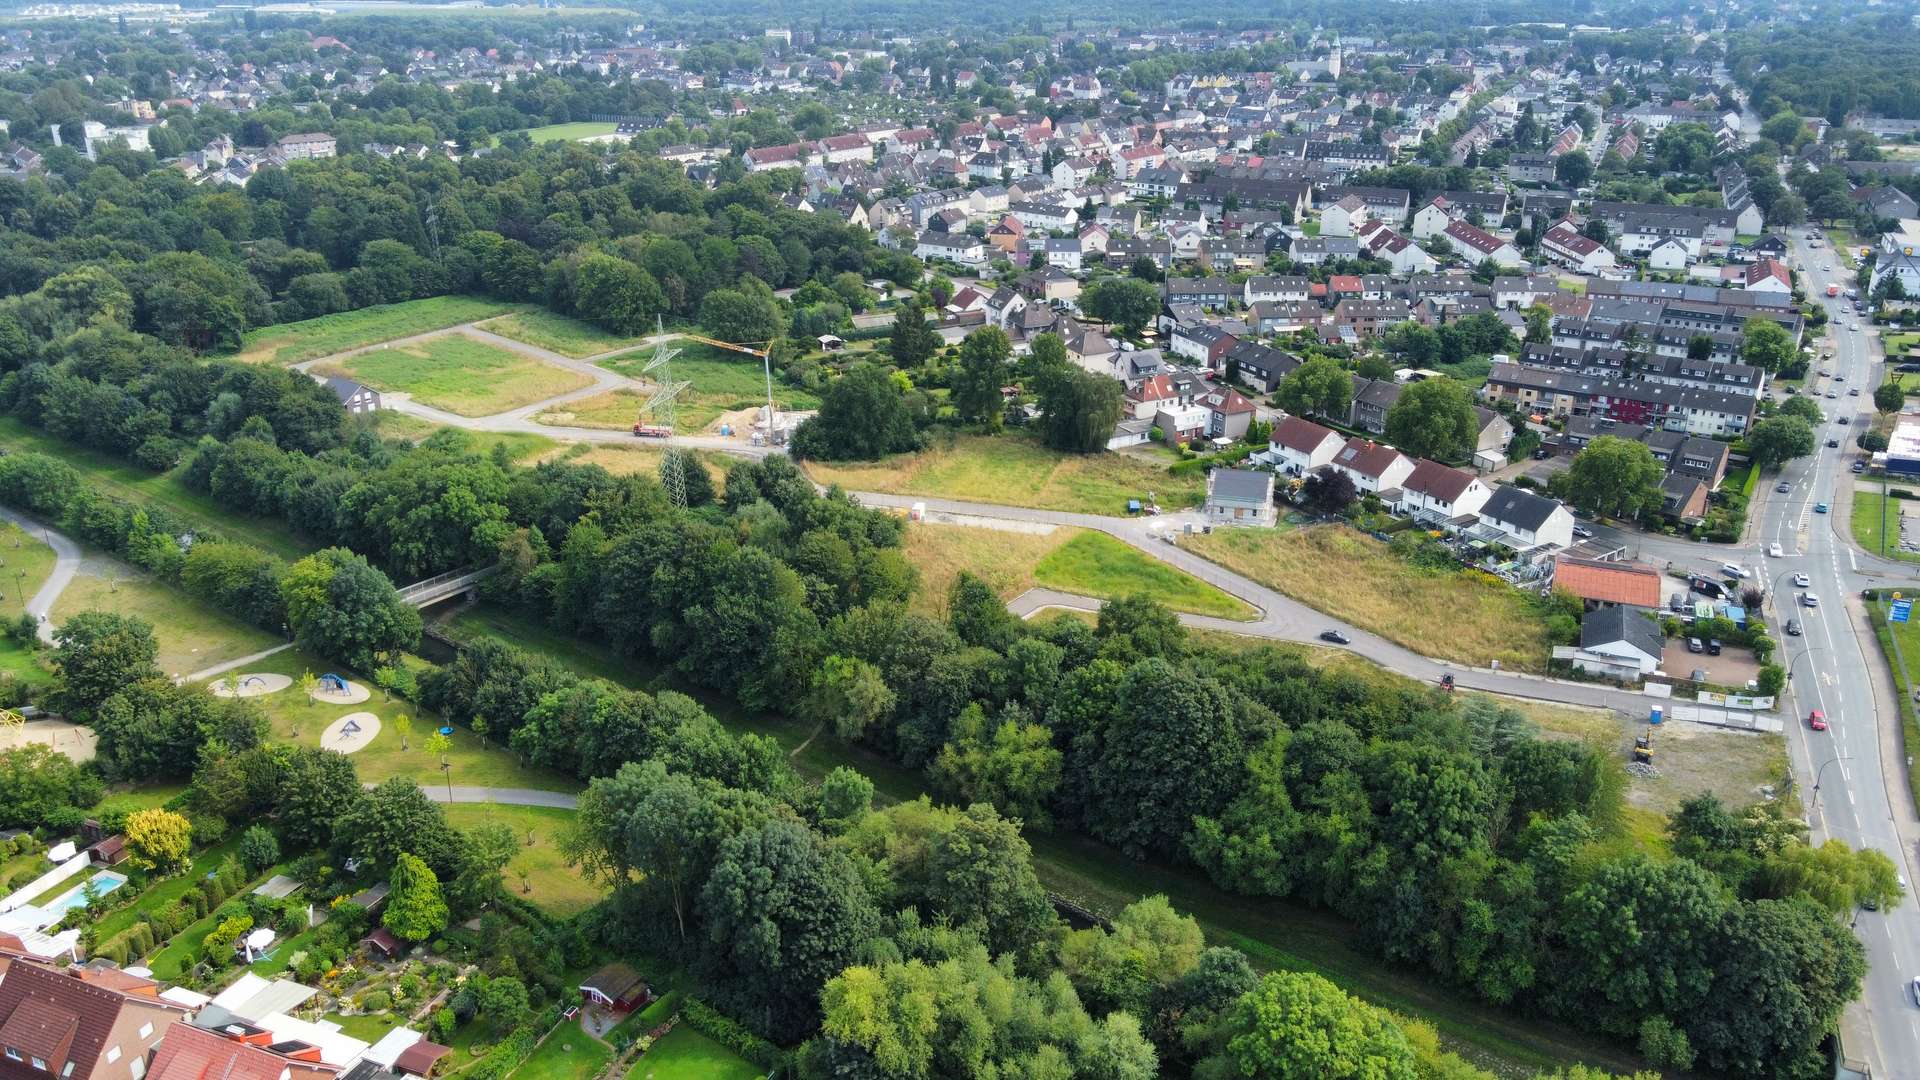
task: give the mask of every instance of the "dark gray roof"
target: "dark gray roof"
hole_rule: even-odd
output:
[[[345,402],[361,391],[370,389],[363,384],[348,378],[337,376],[332,376],[324,379],[324,384],[333,392],[340,401]]]
[[[1529,531],[1537,531],[1560,505],[1557,501],[1537,495],[1512,485],[1501,485],[1495,489],[1494,494],[1480,511],[1480,517],[1510,524]]]
[[[1269,499],[1273,477],[1271,473],[1229,469],[1216,469],[1211,476],[1211,497],[1246,502],[1264,502]]]
[[[1640,608],[1622,605],[1600,608],[1587,613],[1581,621],[1581,647],[1589,648],[1622,641],[1653,657],[1660,657],[1663,647],[1663,635],[1659,626]]]

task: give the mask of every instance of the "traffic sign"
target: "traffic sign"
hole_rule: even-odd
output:
[[[1909,600],[1897,600],[1891,606],[1889,618],[1892,623],[1905,623],[1909,621],[1913,601]]]

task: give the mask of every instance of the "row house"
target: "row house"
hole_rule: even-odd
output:
[[[1256,301],[1248,307],[1245,318],[1255,333],[1262,335],[1288,334],[1305,329],[1316,329],[1326,321],[1326,309],[1316,302],[1309,300],[1296,301]]]
[[[915,257],[923,260],[942,259],[968,267],[983,267],[987,262],[987,248],[984,240],[965,232],[953,233],[928,230],[919,235],[912,253]]]
[[[1406,321],[1410,316],[1409,304],[1400,300],[1369,301],[1363,300],[1343,300],[1336,305],[1332,314],[1332,325],[1341,328],[1350,328],[1357,335],[1363,337],[1373,336],[1398,323]]]
[[[745,152],[744,159],[748,172],[762,172],[782,168],[800,168],[810,163],[816,153],[812,144],[802,142],[776,146],[752,148]]]
[[[1265,460],[1286,475],[1301,476],[1329,465],[1346,445],[1345,438],[1330,429],[1298,416],[1288,416],[1275,424],[1270,434]]]
[[[1162,288],[1167,305],[1188,304],[1197,305],[1204,308],[1225,308],[1233,300],[1239,298],[1243,289],[1227,278],[1221,277],[1199,278],[1168,278]]]
[[[1411,474],[1414,468],[1413,460],[1392,447],[1369,440],[1350,438],[1328,463],[1327,468],[1346,476],[1360,493],[1388,493],[1398,488]]]
[[[1254,276],[1248,278],[1244,284],[1241,298],[1243,304],[1250,306],[1259,302],[1304,302],[1312,297],[1312,282],[1304,276]]]
[[[1523,410],[1559,416],[1592,415],[1717,438],[1737,437],[1750,428],[1757,408],[1754,397],[1712,390],[1643,381],[1596,378],[1508,363],[1495,363],[1482,393],[1491,399],[1510,402]]]
[[[1024,201],[1010,204],[1006,210],[1030,229],[1055,230],[1071,229],[1078,224],[1079,216],[1077,209],[1061,204]]]
[[[1229,380],[1236,380],[1263,394],[1274,393],[1282,379],[1302,363],[1300,358],[1254,341],[1240,340],[1227,350],[1224,357],[1223,369]]]
[[[1439,263],[1433,256],[1408,238],[1391,229],[1381,219],[1366,220],[1359,228],[1355,238],[1365,252],[1386,262],[1398,274],[1428,273],[1438,269]]]
[[[1513,244],[1471,224],[1464,220],[1451,220],[1442,233],[1457,252],[1472,263],[1491,261],[1502,269],[1525,268],[1527,261]]]
[[[1615,268],[1614,253],[1604,245],[1579,233],[1570,221],[1563,220],[1557,223],[1541,237],[1541,252],[1550,262],[1582,274],[1592,275]]]

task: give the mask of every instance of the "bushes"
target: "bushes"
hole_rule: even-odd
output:
[[[522,1025],[462,1073],[464,1080],[503,1080],[530,1057],[542,1035],[553,1028],[559,1021],[560,1011],[557,1005],[546,1009],[532,1021]]]
[[[695,998],[687,997],[681,1007],[681,1019],[695,1030],[757,1066],[770,1072],[776,1072],[785,1067],[789,1055],[771,1042],[753,1033],[742,1025]]]

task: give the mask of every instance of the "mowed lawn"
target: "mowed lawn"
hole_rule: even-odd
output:
[[[521,765],[513,754],[497,743],[487,743],[466,727],[454,727],[446,759],[451,768],[443,773],[439,757],[427,751],[426,740],[444,722],[436,715],[401,699],[388,699],[364,674],[296,649],[284,651],[231,674],[235,676],[258,673],[287,674],[295,683],[285,690],[252,698],[266,714],[275,738],[298,745],[318,746],[326,726],[351,712],[371,712],[381,720],[381,728],[370,744],[351,755],[362,780],[371,783],[402,775],[423,784],[467,786],[516,787],[558,791],[578,791],[580,782],[553,772]],[[371,689],[369,700],[352,705],[309,701],[298,685],[306,672],[318,676],[333,672]],[[402,713],[412,718],[413,732],[404,741],[394,721]]]
[[[641,343],[642,336],[626,337],[613,334],[582,320],[541,308],[506,315],[483,323],[481,329],[574,358],[581,358],[633,347]]]
[[[1424,571],[1391,554],[1386,544],[1342,525],[1279,531],[1264,529],[1219,529],[1182,540],[1193,551],[1281,593],[1426,656],[1479,666],[1498,659],[1505,668],[1533,671],[1543,670],[1550,651],[1544,621],[1523,592],[1481,572]]]
[[[683,1022],[679,1024],[637,1060],[627,1075],[627,1080],[756,1080],[763,1075],[763,1071]]]
[[[484,298],[458,295],[428,298],[334,314],[296,322],[261,327],[245,334],[238,360],[290,364],[494,317],[517,309],[515,305]]]
[[[298,559],[313,548],[298,538],[290,528],[279,521],[242,516],[216,502],[210,495],[191,488],[181,479],[184,464],[167,473],[156,473],[133,464],[29,428],[14,417],[0,418],[0,448],[11,451],[37,451],[57,458],[83,472],[88,485],[103,493],[139,506],[150,506],[165,510],[200,533],[210,533],[247,543],[288,559]]]
[[[152,625],[158,648],[157,665],[167,677],[182,676],[281,644],[282,639],[210,607],[166,585],[135,574],[116,578],[106,571],[82,572],[68,585],[55,604],[50,617],[56,624],[84,611],[102,611],[137,617]]]
[[[600,1072],[613,1057],[612,1047],[586,1034],[577,1020],[556,1027],[525,1062],[508,1076],[513,1080],[589,1080]]]
[[[535,143],[558,141],[576,140],[614,134],[618,126],[612,122],[571,122],[567,123],[548,125],[530,129],[526,132]]]
[[[506,889],[558,917],[569,917],[584,911],[604,897],[603,890],[573,867],[568,866],[561,852],[559,838],[562,830],[575,818],[573,810],[487,803],[450,805],[445,809],[448,822],[464,830],[492,822],[511,826],[520,844],[504,873]]]
[[[691,383],[677,400],[677,428],[687,432],[704,430],[726,412],[763,406],[767,398],[766,372],[761,359],[682,340],[669,346],[677,351],[671,362],[673,380]],[[776,377],[771,391],[778,409],[803,411],[819,409],[821,399],[810,391],[786,385]],[[649,378],[641,373],[655,356],[655,349],[645,348],[596,362],[601,366],[635,379]],[[578,426],[628,427],[635,421],[630,414],[623,424],[611,415],[604,424],[579,422]],[[569,410],[583,410],[591,403],[612,406],[599,395],[568,405]]]
[[[1258,614],[1253,607],[1186,573],[1160,561],[1121,540],[1100,532],[1083,532],[1049,553],[1034,569],[1035,582],[1045,587],[1110,600],[1138,593],[1147,594],[1173,610],[1232,619],[1252,619]]]
[[[394,347],[364,352],[330,361],[314,369],[318,374],[344,375],[383,390],[411,394],[416,401],[463,416],[478,417],[503,412],[592,384],[588,376],[457,333]]]
[[[1109,516],[1124,516],[1129,499],[1147,500],[1150,492],[1162,508],[1177,509],[1198,505],[1204,500],[1205,480],[1200,473],[1177,477],[1164,469],[1128,456],[1107,452],[1084,455],[1055,452],[1026,435],[1006,434],[995,436],[961,436],[952,446],[888,458],[878,462],[808,463],[808,471],[820,483],[837,483],[848,489],[929,496]]]

